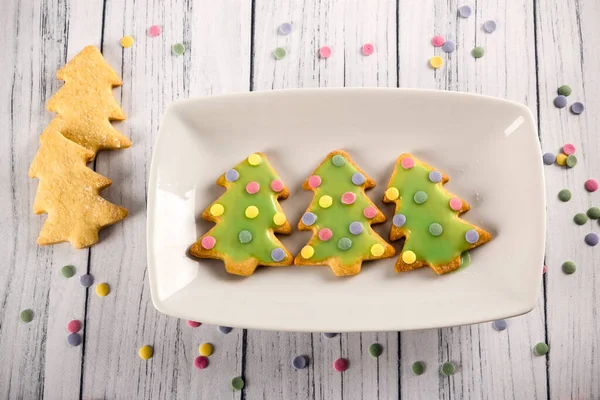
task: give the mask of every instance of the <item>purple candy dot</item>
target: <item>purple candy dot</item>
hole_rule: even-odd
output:
[[[583,103],[579,102],[576,102],[571,105],[571,112],[574,114],[578,115],[582,113],[583,112],[585,108]]]
[[[465,235],[466,240],[467,242],[472,244],[476,243],[479,239],[479,235],[477,231],[472,229],[468,231],[467,231]]]
[[[444,44],[443,43],[442,50],[447,53],[452,53],[454,52],[456,48],[456,44],[455,42],[451,40],[447,40]]]
[[[238,171],[234,169],[231,169],[227,171],[225,175],[226,180],[230,182],[234,182],[238,180],[239,176],[239,175]]]
[[[506,329],[507,327],[507,321],[502,319],[501,320],[497,320],[493,322],[493,328],[497,331],[502,331]]]
[[[94,280],[93,276],[89,274],[85,274],[80,277],[80,284],[86,288],[92,286]]]
[[[558,95],[554,100],[554,103],[555,107],[559,108],[563,108],[566,107],[567,103],[567,97],[562,95]]]
[[[232,330],[232,328],[230,327],[222,326],[218,326],[218,331],[223,334],[229,334]]]
[[[338,333],[323,333],[324,336],[328,338],[332,338],[338,335]]]
[[[307,367],[308,365],[308,357],[304,355],[300,355],[295,357],[292,362],[292,366],[296,369],[303,369]]]
[[[271,257],[274,261],[278,262],[282,261],[285,257],[285,253],[283,249],[279,248],[275,248],[271,253]]]
[[[357,221],[355,221],[350,224],[349,229],[350,233],[354,234],[352,235],[357,235],[363,232],[363,227],[361,223]]]
[[[309,226],[314,224],[317,218],[317,217],[314,213],[310,212],[306,212],[302,217],[302,221],[305,225]]]
[[[405,215],[401,214],[395,214],[393,218],[393,224],[397,227],[401,227],[406,223],[406,219]]]
[[[366,179],[364,175],[358,172],[357,172],[353,174],[351,179],[352,179],[353,184],[358,185],[356,186],[362,185],[365,181]]]
[[[82,338],[81,340],[81,335],[77,333],[72,333],[67,336],[67,343],[72,346],[78,346],[81,344]]]
[[[545,153],[543,156],[543,160],[544,164],[549,165],[553,165],[556,160],[556,156],[552,153]]]
[[[434,170],[429,173],[429,178],[431,182],[437,183],[441,181],[442,180],[442,176],[441,172],[437,171]]]
[[[585,243],[589,245],[590,246],[596,246],[599,242],[599,238],[597,234],[595,233],[588,233],[585,237]]]

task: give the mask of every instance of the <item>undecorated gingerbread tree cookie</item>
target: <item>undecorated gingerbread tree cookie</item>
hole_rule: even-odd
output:
[[[258,265],[271,266],[288,266],[292,264],[293,257],[277,238],[274,233],[291,234],[291,227],[278,201],[289,197],[289,191],[272,167],[263,153],[255,153],[218,178],[217,185],[225,187],[226,192],[207,208],[202,215],[204,219],[217,224],[191,246],[190,253],[196,257],[220,259],[224,261],[226,271],[232,274],[247,276],[251,275]]]
[[[383,239],[372,229],[371,224],[383,223],[386,219],[384,215],[366,195],[365,190],[375,187],[375,182],[359,169],[346,152],[340,150],[331,152],[304,183],[303,188],[314,192],[313,199],[298,225],[298,230],[309,230],[314,233],[308,243],[295,258],[295,265],[329,265],[336,276],[354,275],[359,273],[363,260],[373,260],[391,257],[395,254],[394,248]]]
[[[481,245],[492,239],[490,233],[460,218],[460,215],[471,209],[469,204],[448,192],[443,185],[450,179],[447,175],[418,160],[410,154],[403,154],[398,158],[383,199],[387,203],[396,203],[396,209],[390,233],[390,241],[406,238],[404,246],[395,266],[397,272],[410,271],[428,265],[439,275],[459,269],[461,263],[461,253]]]

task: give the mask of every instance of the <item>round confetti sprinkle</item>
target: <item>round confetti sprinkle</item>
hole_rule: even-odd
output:
[[[100,297],[104,297],[108,295],[110,291],[110,288],[108,284],[104,283],[101,283],[96,286],[96,294]]]
[[[557,93],[560,95],[564,96],[568,96],[571,94],[572,90],[570,86],[566,85],[562,85],[558,88]]]
[[[232,330],[234,328],[223,326],[218,326],[218,331],[223,334],[229,334]]]
[[[309,360],[307,356],[303,355],[300,355],[293,358],[292,362],[292,366],[297,370],[301,369],[305,369],[308,365]]]
[[[543,356],[548,353],[549,349],[548,345],[546,343],[540,342],[535,345],[533,350],[535,355],[538,356]]]
[[[353,184],[358,186],[363,184],[366,180],[365,176],[362,174],[358,172],[357,172],[352,175],[352,182]]]
[[[379,257],[383,255],[385,251],[385,248],[380,244],[375,244],[371,246],[370,252],[372,256]]]
[[[419,361],[413,363],[411,369],[414,375],[415,374],[417,376],[422,375],[425,371],[425,365],[423,362]]]
[[[565,166],[566,164],[567,155],[561,153],[557,155],[556,159],[556,163],[561,166]]]
[[[465,238],[468,243],[472,244],[476,243],[479,239],[479,235],[477,231],[473,229],[470,230],[465,233]]]
[[[259,214],[259,209],[255,206],[251,205],[253,206],[248,206],[245,211],[245,216],[250,219],[252,219],[256,218]]]
[[[428,198],[428,196],[426,192],[422,191],[417,191],[414,196],[414,201],[418,204],[422,204],[426,202]]]
[[[248,157],[248,163],[252,166],[256,166],[261,164],[262,162],[262,157],[258,154],[254,153]]]
[[[411,158],[411,157],[407,157],[403,159],[402,158],[401,165],[404,169],[410,169],[414,167],[415,163],[414,159]]]
[[[283,181],[276,179],[272,181],[270,186],[273,191],[278,193],[282,191],[283,191],[284,187]]]
[[[471,53],[474,58],[478,59],[483,57],[484,55],[484,51],[483,47],[477,46],[478,47],[474,47]]]
[[[502,319],[501,320],[497,320],[492,323],[493,328],[497,331],[504,331],[507,327],[507,321]]]
[[[572,104],[570,109],[572,113],[578,115],[584,112],[585,108],[583,103],[579,102],[576,102]]]
[[[291,32],[292,34],[292,24],[287,22],[284,22],[279,26],[278,30],[281,35],[289,35]]]
[[[319,206],[323,208],[328,208],[332,205],[333,201],[332,197],[327,195],[326,195],[319,197]]]
[[[71,346],[75,347],[80,345],[82,341],[81,335],[77,333],[72,333],[67,336],[67,343]]]
[[[131,47],[134,43],[134,38],[131,36],[125,36],[121,38],[120,43],[123,48],[127,48]]]
[[[398,189],[394,187],[391,187],[386,190],[385,195],[388,199],[393,201],[394,200],[398,199],[399,195],[399,191]]]
[[[20,317],[21,321],[25,323],[28,323],[32,321],[34,315],[32,310],[30,309],[26,309],[22,311],[21,310]]]
[[[317,220],[317,216],[314,213],[310,212],[306,212],[302,217],[302,221],[305,225],[309,226],[313,225],[316,221]]]
[[[568,189],[564,189],[560,191],[559,190],[558,197],[562,202],[566,202],[570,200],[571,198],[571,193]]]
[[[433,37],[431,41],[432,45],[436,47],[441,47],[445,42],[445,38],[439,35],[437,35]]]
[[[496,30],[497,26],[496,22],[492,20],[488,20],[484,22],[483,26],[483,30],[487,33],[492,33]]]
[[[273,55],[275,59],[280,60],[284,59],[286,56],[287,52],[285,48],[281,47],[277,47],[273,52]]]
[[[572,155],[567,156],[566,163],[567,167],[569,168],[573,168],[577,163],[577,159],[575,155],[571,154]]]
[[[365,56],[369,56],[373,54],[374,50],[374,45],[370,43],[367,43],[363,45],[361,51],[362,49],[362,54]]]
[[[577,213],[574,217],[574,222],[578,225],[584,225],[586,222],[587,224],[588,219],[587,215],[583,213]]]
[[[548,165],[552,165],[556,160],[556,156],[552,153],[548,153],[550,152],[543,154],[543,160],[544,164]]]
[[[451,209],[455,211],[461,210],[462,206],[462,201],[459,199],[455,197],[451,199],[450,198],[449,204]]]
[[[272,250],[271,255],[272,260],[276,262],[280,262],[284,259],[286,255],[284,250],[281,248],[276,248]]]
[[[346,250],[350,249],[352,246],[352,240],[346,237],[342,237],[338,242],[338,248],[345,251]]]
[[[576,264],[572,261],[567,261],[562,264],[562,269],[565,274],[573,274],[576,270]]]
[[[308,186],[313,189],[315,189],[319,187],[321,185],[322,181],[321,177],[317,175],[314,175],[308,178]]]
[[[441,68],[443,65],[443,59],[439,56],[434,56],[430,58],[429,63],[432,68],[437,69]]]
[[[590,207],[587,212],[587,216],[591,219],[596,220],[600,218],[600,208],[596,207]]]
[[[450,376],[454,374],[456,370],[454,364],[451,362],[447,362],[442,365],[440,370],[443,375],[446,376]]]
[[[330,240],[333,235],[332,231],[328,228],[323,228],[319,230],[318,235],[319,239],[323,241],[327,241]]]
[[[252,181],[253,182],[249,182],[246,186],[246,189],[247,193],[251,194],[255,194],[256,193],[260,190],[260,186],[258,182]]]
[[[554,106],[557,108],[562,108],[566,107],[567,103],[567,99],[566,96],[558,95],[554,100]]]
[[[303,247],[301,251],[301,256],[305,259],[310,259],[314,254],[314,248],[312,247],[313,246],[307,245]]]
[[[407,264],[413,264],[416,260],[416,256],[414,252],[410,251],[404,251],[402,254],[402,261]]]
[[[363,214],[365,217],[370,219],[375,217],[377,215],[377,211],[374,207],[370,206],[366,207],[365,207],[363,211]]]
[[[545,274],[547,272],[547,268],[545,264],[543,267],[542,274]]]
[[[62,276],[66,278],[70,278],[74,276],[75,272],[75,268],[71,265],[67,265],[62,267],[61,272]]]
[[[326,59],[330,57],[332,52],[331,48],[328,46],[324,46],[319,49],[319,54],[321,58]]]
[[[88,274],[85,274],[80,277],[80,284],[86,288],[92,286],[94,279],[92,275]]]
[[[467,18],[471,16],[472,14],[472,10],[470,6],[466,5],[459,7],[458,11],[459,15],[463,18]]]
[[[236,377],[232,379],[231,384],[232,388],[235,390],[241,390],[244,386],[244,380],[240,377]]]
[[[210,343],[204,343],[199,346],[199,354],[207,357],[213,354],[213,349],[214,351],[213,345]]]
[[[337,154],[332,157],[332,161],[333,165],[337,167],[341,167],[344,165],[345,165],[346,160],[345,159],[342,155]]]
[[[157,25],[152,25],[152,26],[148,28],[147,32],[149,37],[155,37],[159,36],[162,32],[162,30],[161,26]]]
[[[443,233],[443,229],[441,224],[437,223],[433,223],[429,225],[429,231],[431,235],[435,236],[439,236]]]
[[[354,203],[356,199],[356,195],[354,193],[350,192],[345,192],[342,196],[341,200],[343,204],[349,205]]]
[[[592,246],[592,247],[597,245],[599,241],[599,238],[597,234],[595,233],[589,233],[585,236],[584,240],[587,245]]]
[[[333,367],[337,372],[341,372],[345,371],[348,367],[348,360],[344,358],[339,358],[333,362]]]
[[[67,329],[69,333],[76,333],[80,331],[81,327],[81,322],[78,320],[71,320],[67,325]]]
[[[437,183],[441,181],[443,177],[441,172],[434,170],[429,173],[429,180],[434,183]]]
[[[563,145],[562,150],[563,153],[567,155],[571,155],[575,153],[576,150],[574,145],[570,143],[566,143],[568,144]]]
[[[200,355],[202,356],[197,356],[194,361],[194,366],[198,369],[206,369],[209,364],[209,359],[205,356],[204,356]]]
[[[383,347],[381,344],[377,343],[374,343],[369,346],[368,351],[371,356],[376,358],[380,356],[381,355],[383,351]]]
[[[181,43],[177,43],[172,46],[172,50],[174,54],[180,56],[184,54],[185,52],[185,45]]]
[[[599,185],[598,181],[592,178],[589,178],[585,183],[585,189],[589,192],[594,192],[598,190],[599,186]]]
[[[196,321],[188,320],[187,322],[188,326],[193,327],[191,328],[196,328],[202,325],[201,324],[201,323]]]
[[[216,217],[223,215],[225,208],[224,210],[224,206],[218,203],[212,205],[209,210],[210,214]]]
[[[394,226],[398,227],[402,227],[406,222],[406,216],[403,214],[395,214],[392,221]]]
[[[210,249],[214,248],[214,247],[216,243],[216,239],[213,237],[209,235],[202,238],[201,242],[201,246],[205,249],[211,250]]]
[[[360,222],[356,221],[353,221],[349,226],[349,232],[354,235],[357,235],[362,233],[363,231],[363,226]]]
[[[252,233],[247,230],[243,230],[239,233],[238,238],[241,244],[246,244],[251,242],[253,237]]]
[[[234,182],[238,180],[239,179],[239,175],[238,171],[234,169],[229,169],[225,174],[225,176],[226,180],[230,182]]]
[[[141,347],[138,352],[140,358],[144,360],[146,360],[150,359],[153,355],[153,349],[152,347],[148,345],[145,345]]]
[[[324,336],[327,338],[332,338],[338,335],[338,333],[323,333],[323,337]]]
[[[456,43],[452,40],[447,40],[442,47],[442,50],[447,53],[453,53],[456,49]]]

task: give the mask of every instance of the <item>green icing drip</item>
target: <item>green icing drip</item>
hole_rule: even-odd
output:
[[[451,209],[449,205],[450,196],[443,190],[442,182],[434,183],[430,181],[429,174],[432,170],[422,165],[415,158],[415,166],[410,169],[404,169],[398,162],[396,172],[390,186],[398,189],[400,194],[400,202],[396,212],[404,214],[407,220],[402,228],[406,233],[406,240],[403,251],[414,251],[417,260],[422,260],[434,265],[448,264],[471,246],[465,239],[466,232],[475,227],[458,217],[458,212]],[[427,192],[427,202],[418,205],[414,200],[414,195],[419,191]],[[429,232],[429,226],[433,223],[441,224],[443,231],[441,235],[435,236]]]
[[[471,256],[469,251],[466,251],[461,254],[461,260],[460,269],[462,269],[468,267],[471,263]]]

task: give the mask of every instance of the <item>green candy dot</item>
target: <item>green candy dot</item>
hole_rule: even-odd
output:
[[[426,192],[422,191],[417,191],[414,196],[414,201],[418,204],[422,204],[426,202],[428,198],[428,196]]]
[[[33,319],[33,311],[30,309],[24,309],[20,314],[20,318],[22,322],[28,323],[32,321]]]
[[[600,218],[600,208],[596,207],[590,207],[587,212],[587,216],[591,219],[595,220]]]
[[[480,46],[473,48],[472,52],[472,56],[477,59],[478,58],[480,58],[484,56],[484,51],[483,47],[478,47]]]
[[[548,345],[546,343],[540,342],[541,343],[537,343],[534,347],[534,354],[538,356],[542,356],[548,353],[549,349]]]
[[[246,244],[251,242],[253,237],[251,232],[250,232],[247,230],[242,230],[239,234],[238,236],[241,243]]]
[[[454,374],[456,370],[455,367],[452,362],[445,362],[441,367],[441,373],[445,376],[450,376]]]
[[[243,379],[240,377],[236,377],[232,379],[231,384],[232,388],[235,390],[240,390],[244,387],[245,383]]]
[[[183,55],[185,51],[185,45],[181,43],[177,43],[172,46],[172,50],[174,54],[179,55]]]
[[[443,230],[442,226],[438,223],[432,223],[431,225],[430,223],[429,230],[430,234],[434,236],[438,236],[442,234]]]
[[[459,269],[465,268],[469,266],[471,263],[471,259],[470,252],[468,251],[466,251],[461,254],[461,263]]]
[[[423,362],[419,361],[413,363],[412,368],[411,367],[413,374],[414,374],[418,376],[423,374],[425,371],[425,365]]]
[[[562,269],[565,274],[573,274],[576,270],[576,264],[572,261],[567,261],[562,264]]]
[[[340,167],[344,165],[346,161],[344,157],[338,154],[337,154],[332,157],[332,162],[334,166]]]
[[[566,202],[570,200],[571,198],[571,192],[567,189],[563,189],[558,193],[558,197],[562,202]]]
[[[280,60],[286,57],[287,52],[286,52],[285,48],[281,47],[279,47],[275,49],[273,53],[274,57],[278,60]]]
[[[352,240],[346,237],[342,237],[338,242],[338,247],[342,250],[347,250],[351,248],[352,244]]]
[[[567,167],[572,168],[577,164],[577,159],[575,155],[572,154],[567,157],[566,162]]]
[[[67,265],[62,267],[61,272],[62,276],[66,278],[70,278],[74,276],[75,272],[75,268],[71,265]]]
[[[574,222],[578,225],[583,225],[588,222],[588,217],[583,213],[577,213],[574,217]]]
[[[373,357],[377,358],[378,357],[382,354],[383,349],[382,345],[378,343],[373,343],[375,344],[370,345],[368,349],[369,354]]]
[[[571,94],[572,90],[570,86],[566,85],[563,85],[558,88],[558,93],[559,95],[568,96]]]

